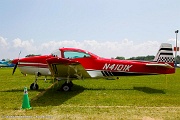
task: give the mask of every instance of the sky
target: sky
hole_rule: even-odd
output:
[[[61,47],[73,47],[83,49],[91,52],[102,57],[110,58],[120,56],[127,58],[139,56],[156,55],[157,52],[161,43],[169,43],[175,45],[176,36],[175,31],[180,29],[180,0],[0,0],[0,59],[12,59],[17,58],[21,50],[20,58],[30,54],[49,54],[53,51]],[[178,33],[178,46],[180,46],[180,42],[179,38],[180,36]],[[180,55],[179,51],[177,55]]]

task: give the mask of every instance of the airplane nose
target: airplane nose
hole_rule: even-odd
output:
[[[16,64],[17,63],[19,59],[13,59],[12,62],[14,64]]]

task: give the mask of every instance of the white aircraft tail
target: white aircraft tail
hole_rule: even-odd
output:
[[[160,47],[158,52],[153,61],[159,62],[172,63],[174,64],[174,59],[172,45],[168,43],[162,43]]]

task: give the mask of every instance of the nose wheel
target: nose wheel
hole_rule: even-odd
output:
[[[36,72],[35,75],[35,81],[30,85],[30,89],[33,90],[38,90],[39,88],[38,84],[37,83],[38,77],[42,76],[41,75],[41,73],[40,72]]]
[[[34,83],[33,83],[30,85],[30,89],[33,90],[38,90],[39,88],[38,84]]]

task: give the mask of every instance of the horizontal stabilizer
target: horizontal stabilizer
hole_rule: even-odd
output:
[[[174,67],[167,63],[160,63],[162,64],[158,63],[149,63],[145,65],[147,66],[160,67],[170,68],[174,68]]]

